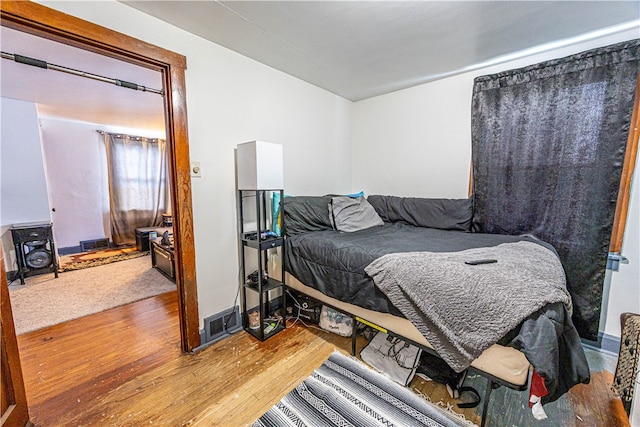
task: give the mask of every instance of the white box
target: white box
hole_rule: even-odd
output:
[[[278,144],[261,141],[252,141],[246,143],[238,144],[236,153],[237,163],[237,180],[238,190],[278,190],[284,188],[283,169],[283,152],[282,145]]]

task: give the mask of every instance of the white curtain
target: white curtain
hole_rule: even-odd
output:
[[[119,245],[135,243],[135,228],[158,226],[162,224],[162,214],[170,212],[170,189],[167,156],[166,141],[161,139],[152,139],[127,135],[104,133],[104,140],[106,148],[110,203],[110,214],[112,237],[114,244]]]

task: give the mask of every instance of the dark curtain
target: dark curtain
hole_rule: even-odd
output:
[[[606,265],[639,68],[640,40],[626,42],[519,69],[477,78],[474,84],[472,107],[472,155],[473,161],[474,231],[510,235],[531,234],[552,244],[558,252],[566,272],[568,288],[572,296],[574,308],[573,321],[581,336],[591,340],[597,340]]]

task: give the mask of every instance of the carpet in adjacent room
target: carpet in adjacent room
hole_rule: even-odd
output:
[[[40,275],[27,278],[24,286],[17,281],[9,286],[10,297],[16,331],[18,335],[98,312],[163,293],[176,290],[176,285],[151,266],[150,255],[95,267],[60,273],[58,278],[54,278],[53,273]]]

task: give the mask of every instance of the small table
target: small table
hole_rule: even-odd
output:
[[[173,246],[163,245],[160,238],[151,241],[151,254],[152,266],[162,273],[171,280],[175,282],[175,268],[174,251]]]

